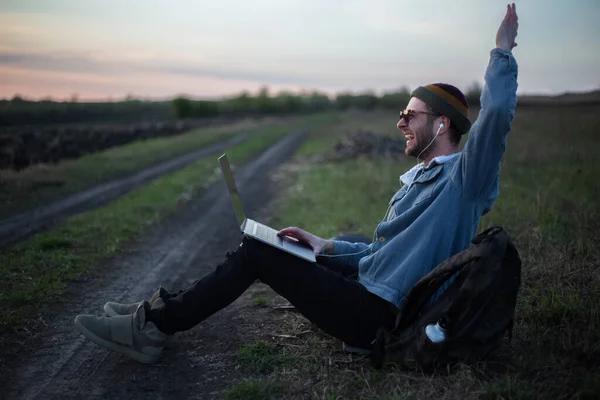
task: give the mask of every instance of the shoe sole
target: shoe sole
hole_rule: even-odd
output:
[[[114,343],[103,339],[89,331],[76,317],[74,324],[75,324],[75,328],[87,338],[93,342],[107,349],[127,356],[139,362],[146,364],[155,364],[159,357],[144,354],[125,346]]]

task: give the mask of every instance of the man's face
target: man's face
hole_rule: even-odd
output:
[[[407,140],[405,152],[406,156],[418,157],[423,159],[434,150],[436,143],[432,141],[435,135],[433,131],[433,117],[431,112],[423,101],[413,96],[407,105],[406,110],[411,110],[412,114],[408,124],[405,118],[400,119],[397,126],[403,133]],[[427,147],[431,143],[431,146]]]

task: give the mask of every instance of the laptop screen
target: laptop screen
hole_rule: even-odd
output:
[[[221,167],[226,184],[228,188],[234,211],[238,220],[240,227],[245,223],[246,217],[243,208],[240,196],[237,189],[233,176],[226,154],[223,154],[218,160]]]

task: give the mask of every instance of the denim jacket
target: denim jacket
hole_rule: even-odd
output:
[[[334,241],[334,252],[329,261],[358,267],[359,282],[376,295],[398,306],[415,283],[446,259],[468,247],[477,230],[480,218],[490,210],[499,192],[499,174],[500,162],[505,150],[507,134],[510,130],[516,104],[517,76],[518,65],[511,52],[498,49],[493,49],[485,75],[485,83],[481,96],[481,109],[477,120],[471,128],[467,142],[463,150],[455,156],[434,160],[427,166],[421,164],[403,176],[405,183],[389,202],[389,215],[376,227],[376,240],[369,245],[342,241]]]

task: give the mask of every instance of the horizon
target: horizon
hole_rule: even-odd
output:
[[[170,102],[180,97],[196,101],[219,101],[238,96],[245,92],[252,96],[258,95],[258,91],[254,93],[242,90],[239,92],[227,95],[212,97],[187,96],[184,94],[180,94],[168,97],[132,97],[128,95],[122,96],[116,96],[109,98],[86,98],[74,97],[56,98],[49,96],[38,98],[32,98],[18,94],[8,97],[0,97],[0,101],[10,101],[19,96],[22,100],[30,102],[41,102],[45,101],[60,102],[94,103],[111,102],[137,101],[148,102]],[[583,91],[567,91],[559,93],[519,93],[517,98],[536,97],[552,98],[567,95],[572,95],[574,96],[600,93],[600,88]],[[346,94],[350,92],[339,92],[332,95],[322,92],[316,91],[320,94],[325,94],[333,101],[338,94]],[[362,92],[352,92],[351,95],[359,95],[367,93],[368,91]],[[297,93],[286,91],[294,95],[303,96],[302,91]],[[276,96],[280,93],[274,92],[269,92],[270,97]],[[379,97],[386,93],[393,93],[391,92],[373,93]]]
[[[293,0],[283,4],[274,0],[258,0],[252,4],[231,0],[204,3],[184,2],[177,6],[158,0],[142,2],[94,1],[83,3],[71,0],[22,2],[9,0],[0,5],[0,98],[10,100],[16,95],[28,100],[69,100],[75,96],[79,101],[120,101],[128,97],[141,100],[166,101],[182,95],[197,99],[220,99],[246,92],[254,94],[263,86],[268,87],[271,95],[281,92],[317,91],[333,96],[339,93],[394,92],[405,86],[412,89],[431,82],[448,82],[466,92],[474,82],[482,84],[489,53],[494,46],[495,33],[505,11],[506,1],[456,0],[451,8],[441,0],[424,1],[417,4],[388,0],[356,1],[341,4],[333,0]],[[585,0],[548,7],[540,0],[517,4],[520,26],[514,53],[520,68],[518,95],[553,95],[594,91],[600,89],[600,56],[596,50],[600,29],[594,18],[600,14],[600,2]]]

